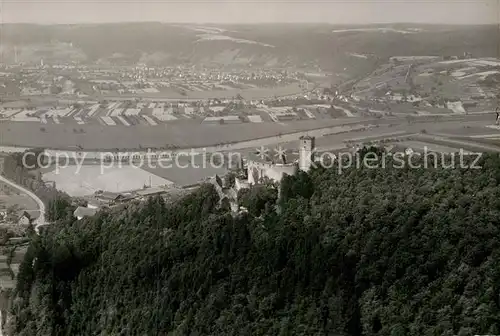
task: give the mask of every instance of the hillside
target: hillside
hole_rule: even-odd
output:
[[[20,269],[12,326],[17,335],[322,335],[451,335],[498,334],[500,329],[500,227],[500,159],[490,154],[481,160],[482,169],[395,169],[352,169],[339,176],[336,169],[319,169],[284,179],[281,187],[280,216],[274,211],[276,192],[270,185],[239,195],[250,213],[234,218],[217,205],[217,195],[208,184],[175,204],[165,204],[160,198],[77,222],[65,217],[46,234],[34,240]]]
[[[23,61],[32,61],[38,63],[42,56],[46,61],[69,60],[93,62],[107,60],[119,64],[134,63],[141,60],[164,65],[194,63],[254,66],[320,66],[324,69],[341,71],[347,66],[355,68],[366,61],[350,57],[351,53],[376,55],[383,58],[395,55],[462,55],[466,50],[478,57],[498,56],[498,26],[459,26],[403,25],[359,27],[326,25],[282,24],[211,26],[195,26],[154,23],[117,23],[112,24],[64,25],[47,26],[20,24],[5,24],[1,26],[3,58],[7,60],[14,60],[14,45],[18,50],[18,58]]]

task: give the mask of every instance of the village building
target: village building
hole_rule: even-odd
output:
[[[105,191],[99,191],[94,194],[94,199],[98,202],[99,202],[101,206],[111,206],[119,204],[125,203],[134,199],[133,195],[117,193]]]
[[[100,209],[85,207],[79,207],[74,211],[73,216],[79,220],[80,220],[86,217],[91,217],[95,215],[98,211]]]
[[[241,119],[237,116],[235,115],[231,115],[229,116],[211,117],[207,117],[203,120],[202,124],[229,124],[242,123]]]
[[[28,226],[31,224],[32,218],[28,212],[25,211],[24,210],[18,220],[18,225],[23,226]]]
[[[135,193],[140,199],[144,200],[150,197],[152,197],[164,195],[168,192],[167,191],[165,188],[161,187],[158,187],[154,188],[148,188],[141,190],[136,191]]]

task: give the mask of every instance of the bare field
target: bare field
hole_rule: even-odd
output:
[[[375,97],[389,101],[400,101],[405,96],[411,102],[424,100],[426,107],[417,102],[417,107],[426,109],[430,106],[438,107],[444,106],[446,100],[468,102],[468,107],[473,111],[479,110],[485,106],[478,108],[471,104],[473,100],[478,105],[484,105],[495,95],[482,85],[481,80],[492,74],[499,73],[494,67],[499,64],[497,59],[476,59],[439,62],[429,58],[420,62],[401,65],[387,64],[382,66],[365,79],[357,86],[355,94],[360,97],[370,98]],[[448,105],[447,109],[458,111]]]
[[[405,141],[397,144],[399,145],[397,146],[402,146],[405,148],[410,148],[415,151],[420,152],[422,151],[443,153],[448,154],[458,152],[460,151],[460,148],[456,148],[451,146],[440,145],[426,142],[418,141]]]
[[[178,157],[177,162],[173,161],[168,162],[165,160],[160,164],[152,161],[149,165],[146,159],[142,165],[139,163],[135,164],[139,168],[118,164],[114,167],[103,169],[102,175],[98,164],[90,165],[84,165],[83,169],[77,174],[76,167],[68,167],[58,174],[55,170],[55,165],[42,171],[45,180],[61,180],[65,188],[73,190],[80,189],[77,193],[84,193],[87,195],[95,190],[130,191],[140,184],[140,189],[145,182],[149,185],[149,177],[153,178],[153,187],[156,181],[160,185],[173,183],[179,186],[185,186],[194,184],[208,177],[212,177],[216,174],[224,174],[228,170],[218,161],[214,161],[214,165],[210,163],[210,157],[208,154],[204,156],[202,155],[192,157]],[[232,160],[232,165],[235,166],[240,163],[237,161],[237,155]],[[130,179],[139,179],[141,183],[138,184],[129,182]],[[112,181],[108,181],[108,177],[112,175]]]
[[[3,188],[7,186],[0,182],[0,209],[9,207],[14,206],[18,206],[20,210],[27,210],[31,215],[36,216],[38,215],[38,210],[37,212],[38,207],[37,203],[27,195],[23,194],[19,194],[16,192],[12,192],[9,187],[8,192]]]
[[[185,186],[197,183],[207,178],[212,177],[216,174],[222,175],[226,173],[227,169],[223,167],[216,161],[212,166],[208,159],[203,162],[205,159],[202,156],[194,158],[193,162],[188,162],[188,158],[178,165],[174,164],[170,167],[166,168],[156,167],[150,167],[144,166],[141,168],[150,173],[173,182],[174,183],[179,186]],[[231,162],[235,165],[239,162]]]
[[[167,185],[171,185],[173,182],[157,176],[137,167],[129,166],[102,168],[101,165],[83,165],[79,171],[77,166],[70,166],[62,168],[58,171],[55,170],[43,175],[44,180],[49,181],[54,181],[58,189],[63,191],[74,197],[79,197],[93,194],[99,190],[115,192],[124,192],[142,189],[145,185],[153,187]]]
[[[239,94],[246,99],[260,99],[278,96],[284,96],[298,94],[304,91],[298,84],[289,84],[291,85],[265,88],[234,89],[228,90],[193,91],[186,91],[186,95],[183,95],[178,91],[172,88],[164,88],[158,93],[125,94],[118,96],[122,98],[135,98],[138,96],[142,98],[169,99],[214,99],[233,98]],[[101,98],[107,98],[105,95]]]
[[[473,141],[481,144],[497,146],[500,147],[500,133],[498,137],[499,138],[474,138]],[[462,137],[458,137],[453,139],[460,140],[468,141],[472,140],[470,138]]]
[[[0,288],[5,289],[9,289],[15,288],[16,280],[17,275],[19,271],[19,267],[24,258],[27,251],[27,246],[17,246],[14,251],[10,266],[7,263],[7,250],[1,251],[3,252],[0,256]],[[12,275],[14,275],[14,279],[13,280]]]
[[[468,127],[463,126],[461,127],[457,127],[453,128],[445,127],[441,129],[438,133],[453,137],[463,137],[461,138],[472,137],[476,142],[476,137],[480,137],[493,135],[497,134],[498,137],[500,137],[500,133],[498,130],[492,129],[485,127],[472,126]]]
[[[12,206],[17,205],[22,209],[27,210],[36,210],[37,206],[36,202],[26,195],[7,195],[0,193],[0,208],[3,207],[7,208],[8,207]]]
[[[81,125],[82,133],[75,133],[72,126],[60,124],[46,125],[18,122],[6,122],[0,123],[1,145],[5,146],[38,147],[69,150],[84,149],[92,150],[97,149],[104,151],[112,150],[151,148],[164,148],[169,145],[175,145],[183,148],[200,147],[225,143],[242,141],[322,128],[345,124],[350,124],[369,119],[353,118],[321,120],[313,120],[283,123],[271,123],[223,125],[202,125],[198,124],[145,126],[139,125],[131,127],[122,126],[86,125]]]

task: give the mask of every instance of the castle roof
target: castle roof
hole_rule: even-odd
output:
[[[247,163],[254,162],[271,164],[282,165],[293,165],[299,158],[299,153],[296,151],[291,151],[289,150],[284,153],[284,155],[278,155],[274,150],[270,150],[266,155],[262,155],[257,151],[253,152],[248,155]]]

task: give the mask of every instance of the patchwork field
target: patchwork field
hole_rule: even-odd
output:
[[[366,78],[359,82],[356,86],[353,95],[358,99],[372,100],[392,105],[407,112],[416,110],[432,113],[432,109],[440,108],[450,113],[461,114],[492,110],[491,101],[495,99],[498,89],[494,84],[500,74],[500,59],[491,58],[450,60],[446,61],[431,57],[418,59],[394,57],[390,63],[383,65]],[[407,111],[402,104],[408,104],[411,109]]]
[[[232,99],[221,99],[215,103],[200,105],[196,102],[192,103],[187,101],[181,102],[140,102],[133,100],[126,100],[126,96],[121,96],[119,101],[107,102],[104,97],[99,101],[52,101],[49,106],[42,102],[32,102],[22,101],[8,102],[0,106],[0,120],[5,122],[9,121],[39,124],[41,128],[54,124],[58,125],[62,124],[74,127],[74,133],[80,133],[82,125],[95,124],[106,126],[133,126],[137,125],[154,126],[164,123],[170,125],[176,125],[180,123],[198,124],[226,118],[232,118],[242,123],[256,122],[254,118],[260,116],[259,122],[278,122],[290,120],[305,120],[316,119],[315,112],[323,113],[331,107],[327,104],[319,107],[314,105],[301,107],[300,111],[291,106],[257,108],[258,100],[248,100],[246,105],[233,102]],[[326,115],[327,118],[352,117],[353,113],[345,109],[339,109],[340,113]],[[234,97],[241,94],[236,92]]]

